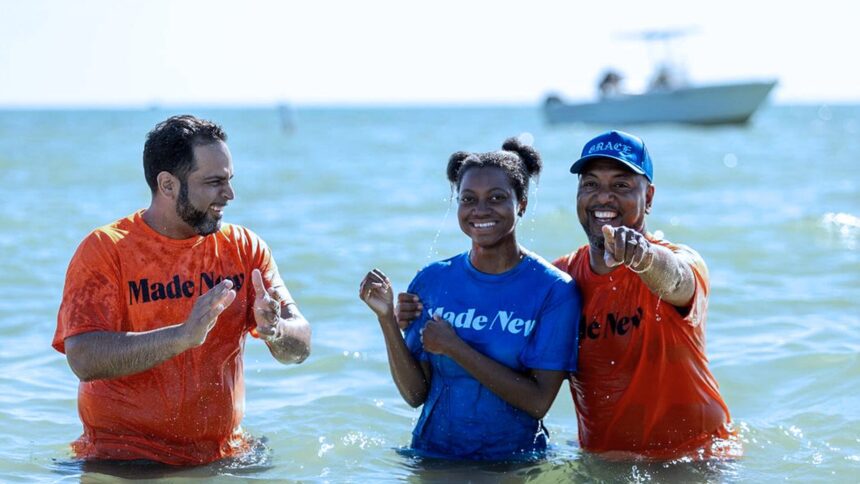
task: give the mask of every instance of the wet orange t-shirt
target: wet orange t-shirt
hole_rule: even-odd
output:
[[[79,246],[69,266],[52,347],[63,353],[65,338],[92,331],[134,332],[147,331],[183,322],[189,316],[196,299],[226,277],[232,279],[238,297],[221,315],[202,346],[186,351],[146,371],[129,376],[79,383],[78,408],[84,432],[71,446],[78,458],[123,460],[146,459],[176,465],[202,464],[243,452],[250,446],[240,426],[244,410],[243,351],[246,332],[255,326],[253,314],[254,290],[249,276],[254,268],[260,269],[268,286],[287,293],[268,247],[258,236],[243,227],[227,224],[214,234],[176,241],[157,233],[142,220],[142,211],[93,231]]]
[[[649,237],[651,243],[667,247],[689,264],[695,276],[696,288],[692,303],[683,316],[674,306],[660,301],[634,272],[622,266],[605,275],[596,274],[591,269],[588,245],[556,260],[555,265],[572,276],[581,290],[584,308],[580,324],[580,342],[578,370],[570,382],[578,418],[579,440],[584,450],[623,457],[631,454],[656,459],[672,459],[682,457],[738,456],[740,448],[729,427],[730,414],[718,390],[718,384],[708,368],[704,329],[707,309],[708,271],[701,257],[690,248]]]

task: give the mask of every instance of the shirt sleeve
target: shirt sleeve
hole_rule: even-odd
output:
[[[560,257],[553,261],[552,264],[557,268],[566,273],[568,272],[569,262],[571,258],[571,254],[567,254]]]
[[[102,235],[94,231],[79,246],[69,265],[66,276],[62,299],[57,318],[57,325],[51,345],[60,353],[65,353],[64,340],[72,336],[93,331],[120,331],[124,313],[124,306],[120,300],[123,294],[118,275],[118,261],[114,261],[112,255],[101,239]]]
[[[709,274],[708,269],[703,259],[696,251],[689,247],[682,245],[678,245],[673,251],[680,259],[692,269],[694,275],[695,287],[693,298],[689,307],[689,311],[684,320],[694,327],[704,323],[707,312],[709,288]]]
[[[520,354],[520,362],[524,367],[533,369],[565,371],[572,372],[576,370],[578,354],[578,329],[581,310],[581,302],[579,292],[573,280],[560,280],[553,284],[544,309],[540,313],[535,331],[527,345]]]

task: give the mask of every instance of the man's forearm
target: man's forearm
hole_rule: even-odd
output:
[[[147,370],[185,351],[188,347],[181,335],[181,325],[179,324],[145,332],[118,332],[100,331],[84,333],[70,337],[65,340],[65,350],[70,367],[81,381],[116,378],[136,374]]]
[[[303,362],[310,354],[311,336],[311,332],[310,325],[304,317],[299,314],[293,315],[287,319],[281,319],[279,323],[279,336],[275,338],[266,338],[265,340],[270,352],[275,359],[284,364],[299,363]]]
[[[690,303],[695,290],[695,282],[692,269],[681,261],[673,252],[663,246],[651,245],[653,259],[649,262],[646,258],[641,265],[640,271],[636,271],[649,289],[668,303],[678,307],[684,307]]]

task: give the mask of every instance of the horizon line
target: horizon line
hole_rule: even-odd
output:
[[[374,101],[308,102],[293,102],[285,101],[260,101],[238,102],[211,101],[189,102],[113,103],[0,103],[0,111],[144,111],[173,110],[181,108],[207,109],[277,109],[284,107],[291,109],[393,109],[445,109],[458,108],[462,109],[511,108],[540,108],[543,102],[499,101],[479,101],[475,102],[461,101]],[[843,100],[768,100],[764,106],[784,107],[795,106],[860,106],[860,100],[854,99]]]

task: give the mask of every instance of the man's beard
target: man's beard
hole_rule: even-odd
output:
[[[200,211],[191,204],[188,195],[187,183],[181,183],[179,195],[177,200],[176,211],[177,215],[186,223],[192,227],[199,235],[204,236],[217,232],[220,228],[221,220],[217,219],[206,211]]]
[[[589,245],[592,247],[602,251],[605,250],[605,239],[601,228],[595,232],[590,231],[589,222],[580,222],[581,225],[587,237]]]

